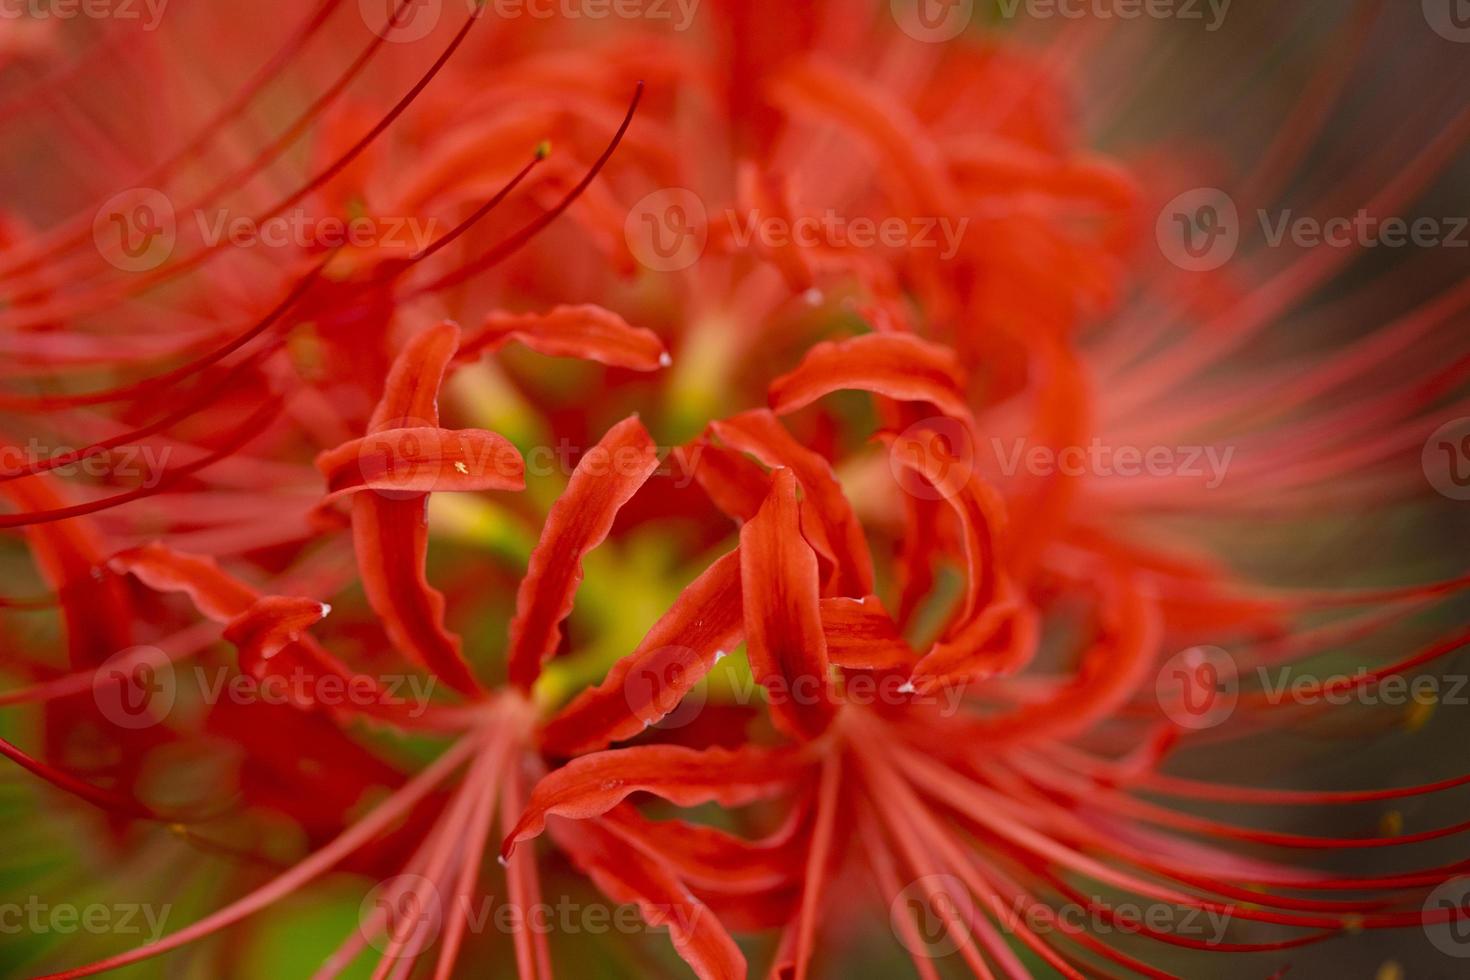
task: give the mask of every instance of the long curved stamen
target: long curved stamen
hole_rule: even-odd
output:
[[[616,151],[633,120],[644,91],[644,84],[640,79],[622,122],[607,146],[580,181],[555,205],[520,231],[475,260],[413,291],[408,298],[412,298],[452,287],[495,265],[517,251],[564,212],[584,193]]]
[[[255,412],[240,426],[225,439],[221,447],[213,450],[192,462],[164,472],[152,487],[141,487],[99,500],[56,509],[17,514],[0,515],[0,529],[13,529],[89,515],[161,493],[183,479],[235,454],[239,449],[263,432],[281,409],[279,401],[273,398]]]
[[[281,73],[310,42],[342,0],[323,0],[319,7],[276,54],[223,106],[208,118],[193,139],[163,161],[133,180],[131,184],[151,187],[168,182],[182,165],[197,155],[228,125],[245,111],[270,81]],[[95,212],[95,206],[75,215],[44,235],[0,253],[0,284],[86,242]]]
[[[110,289],[100,288],[59,301],[0,312],[0,328],[13,329],[35,326],[55,319],[95,312],[185,275],[224,253],[232,245],[226,237],[183,259]],[[349,148],[297,189],[252,219],[257,226],[278,217],[335,178],[374,143],[412,104],[442,70],[467,38],[470,30],[481,17],[478,5],[435,61],[385,115]],[[406,5],[415,0],[399,0]]]
[[[403,817],[422,799],[447,778],[481,746],[478,739],[466,737],[456,742],[433,762],[383,801],[366,816],[332,841],[265,885],[203,919],[152,944],[90,964],[50,975],[44,980],[63,980],[92,975],[149,959],[217,932],[267,907],[298,890],[374,839]]]

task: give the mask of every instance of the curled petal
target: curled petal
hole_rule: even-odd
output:
[[[462,656],[460,639],[444,626],[445,597],[430,585],[424,572],[428,546],[426,494],[407,499],[391,499],[380,493],[355,494],[352,503],[352,528],[360,575],[369,604],[382,620],[393,644],[463,694],[479,695],[481,688]],[[369,435],[406,428],[438,427],[437,397],[445,372],[459,345],[459,328],[446,321],[420,333],[407,344],[390,369],[384,393],[370,420]]]
[[[352,671],[305,632],[329,612],[327,605],[301,597],[267,596],[230,622],[223,635],[238,648],[240,669],[261,681],[277,677],[293,704],[304,710],[319,706],[318,692],[325,694],[329,709],[346,706],[391,723],[410,724],[415,707],[381,687],[374,678]],[[335,678],[328,686],[325,677]]]
[[[681,879],[703,889],[737,894],[788,886],[799,881],[801,860],[807,841],[801,831],[807,827],[806,814],[798,807],[774,834],[759,840],[749,840],[710,826],[673,819],[650,820],[629,804],[620,804],[601,818],[598,824],[648,855],[669,864]]]
[[[769,491],[770,483],[768,474],[744,455],[714,444],[702,437],[675,451],[683,467],[690,472],[712,502],[721,512],[738,521],[747,521],[755,515]]]
[[[831,547],[834,571],[829,589],[839,595],[864,595],[872,591],[873,579],[872,558],[862,529],[827,460],[798,442],[769,410],[755,410],[713,423],[710,429],[728,446],[753,455],[768,467],[789,467],[803,486],[804,502],[809,504],[822,525]]]
[[[773,717],[779,728],[798,738],[812,738],[823,732],[835,717],[836,708],[829,685],[829,664],[819,605],[818,566],[816,555],[801,533],[795,475],[788,469],[775,470],[772,489],[759,513],[741,529],[741,559],[748,660],[754,677],[769,690]]]
[[[110,561],[111,567],[120,573],[131,574],[156,592],[184,592],[202,615],[215,622],[227,623],[250,608],[260,597],[258,592],[221,570],[213,558],[178,552],[157,544],[150,544],[118,553]]]
[[[387,377],[383,394],[369,422],[369,432],[379,432],[394,428],[403,428],[405,424],[438,426],[438,394],[447,368],[459,346],[460,328],[451,321],[444,321],[418,334],[409,341],[394,362]]]
[[[820,601],[821,622],[830,662],[844,668],[872,670],[911,669],[918,657],[900,634],[896,625],[876,595],[870,595],[860,599],[841,597],[825,598]]]
[[[601,816],[635,792],[649,792],[680,806],[692,806],[713,801],[725,806],[739,806],[776,795],[792,787],[809,767],[795,750],[756,747],[695,749],[669,745],[649,745],[587,754],[546,776],[534,789],[524,814],[503,843],[503,853],[509,854],[519,842],[538,836],[544,829],[549,815],[581,820]]]
[[[1015,673],[1025,667],[1035,655],[1039,643],[1040,629],[1039,616],[1029,604],[1007,600],[986,608],[982,614],[964,622],[961,628],[937,642],[914,666],[910,681],[918,694],[927,694],[946,683],[967,683],[988,677]]]
[[[1099,635],[1083,654],[1075,679],[1045,701],[1024,706],[1011,713],[986,719],[972,727],[975,736],[1010,740],[1021,736],[1065,738],[1085,731],[1098,721],[1111,715],[1135,695],[1148,676],[1160,648],[1161,626],[1157,600],[1139,581],[1124,572],[1114,570],[1101,583],[1101,617]]]
[[[595,305],[557,306],[545,314],[492,313],[487,317],[481,330],[467,340],[460,356],[492,353],[512,341],[517,341],[543,355],[580,358],[614,366],[649,372],[672,363],[663,343],[652,331],[632,326],[610,311]]]
[[[115,571],[133,575],[155,591],[185,593],[202,616],[226,626],[222,636],[238,648],[240,670],[259,680],[274,676],[289,682],[283,686],[297,707],[310,708],[318,704],[313,692],[321,689],[320,682],[325,675],[340,678],[333,688],[345,697],[350,693],[353,706],[391,722],[406,723],[407,711],[402,700],[386,695],[375,679],[354,671],[305,633],[325,616],[330,608],[317,600],[301,597],[265,596],[221,569],[213,559],[175,551],[155,543],[118,553],[109,561]]]
[[[924,431],[917,436],[901,435],[892,441],[892,460],[918,473],[937,494],[942,495],[958,520],[964,556],[966,580],[964,600],[958,616],[915,668],[915,686],[929,686],[941,680],[974,680],[1000,673],[1013,672],[1023,666],[1034,649],[1035,625],[1031,618],[1019,611],[1008,580],[999,567],[1000,552],[999,539],[1006,522],[1003,500],[993,489],[970,470],[955,471],[937,433]]]
[[[793,204],[793,196],[788,181],[778,173],[758,170],[754,164],[747,162],[740,169],[738,178],[740,203],[751,214],[767,220],[793,222],[800,217]],[[808,249],[804,248],[793,238],[780,245],[771,244],[762,236],[755,236],[754,248],[779,269],[789,288],[797,294],[815,286],[814,266]]]
[[[428,546],[427,497],[406,501],[393,501],[374,493],[357,494],[352,500],[352,528],[361,581],[372,608],[379,615],[396,647],[464,695],[478,695],[482,689],[463,658],[460,638],[444,626],[445,597],[429,583],[424,570]]]
[[[602,683],[581,693],[544,726],[542,745],[548,751],[570,755],[605,747],[612,742],[630,738],[669,714],[718,660],[721,654],[739,644],[743,629],[739,554],[734,551],[720,558],[683,591],[667,613],[653,626],[634,652],[616,662]]]
[[[771,490],[771,474],[743,453],[713,443],[707,438],[701,437],[675,451],[686,470],[691,473],[718,510],[742,524],[754,518]],[[834,547],[828,536],[826,523],[810,499],[801,501],[801,530],[820,559],[823,571],[822,580],[837,592],[838,561]]]
[[[242,668],[255,675],[264,662],[275,657],[290,645],[296,643],[304,631],[323,619],[330,608],[322,603],[301,597],[269,596],[258,601],[250,609],[233,619],[224,631],[225,638],[240,648]]]
[[[946,347],[903,333],[873,333],[835,342],[817,343],[793,371],[774,380],[769,389],[770,405],[779,414],[789,414],[837,390],[860,389],[900,401],[929,403],[948,416],[966,422],[973,422],[964,397],[963,373],[956,356]]]
[[[524,488],[524,463],[513,445],[501,435],[483,430],[451,430],[419,427],[383,430],[343,444],[319,455],[315,463],[327,481],[327,502],[364,489],[408,496],[432,492],[519,490]]]
[[[518,589],[516,613],[510,624],[509,672],[512,683],[528,690],[539,675],[542,663],[554,653],[561,637],[561,624],[572,610],[576,590],[582,579],[582,558],[605,539],[621,509],[658,467],[658,456],[651,437],[635,415],[616,425],[578,462],[565,491],[549,511],[541,538],[530,557],[527,572]]]

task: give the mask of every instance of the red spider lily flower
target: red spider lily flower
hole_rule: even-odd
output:
[[[0,122],[58,151],[0,211],[0,529],[19,544],[0,556],[38,584],[1,597],[11,687],[0,708],[35,708],[40,733],[0,739],[0,755],[105,817],[110,860],[173,834],[168,873],[225,861],[209,912],[146,945],[52,975],[77,976],[134,964],[232,929],[220,968],[237,972],[248,929],[338,868],[382,881],[319,974],[333,977],[376,955],[375,977],[483,969],[472,905],[505,884],[517,973],[549,979],[560,959],[532,913],[564,865],[658,931],[699,977],[747,976],[742,937],[769,933],[774,976],[837,969],[874,904],[924,978],[947,951],[977,976],[1197,975],[1232,955],[1282,973],[1305,946],[1403,927],[1456,928],[1464,913],[1452,796],[1468,778],[1421,767],[1373,790],[1367,764],[1270,783],[1252,762],[1292,752],[1291,734],[1398,749],[1383,733],[1427,725],[1433,698],[1366,720],[1352,706],[1430,673],[1470,640],[1457,618],[1463,566],[1417,562],[1402,588],[1382,530],[1427,511],[1423,476],[1463,489],[1464,430],[1429,431],[1466,408],[1462,269],[1442,291],[1427,258],[1378,276],[1345,275],[1368,246],[1241,241],[1240,256],[1209,269],[1231,210],[1269,208],[1300,182],[1315,212],[1394,216],[1425,193],[1463,145],[1470,111],[1431,105],[1374,132],[1373,150],[1343,164],[1330,121],[1385,8],[1364,2],[1326,35],[1329,52],[1263,153],[1238,124],[1222,155],[1123,145],[1107,160],[1086,148],[1099,112],[1141,120],[1111,77],[1138,77],[1144,59],[1108,18],[1080,18],[1038,52],[978,34],[934,44],[931,11],[713,0],[693,32],[515,19],[492,5],[320,2],[308,9],[195,7],[140,44],[117,25],[80,38],[49,27],[0,39],[0,73],[36,70],[0,100]],[[1315,143],[1342,181],[1294,179]],[[1204,175],[1233,190],[1168,198]],[[1301,565],[1311,588],[1265,585]],[[174,689],[214,665],[218,687]],[[505,871],[483,867],[497,828]]]
[[[932,975],[936,934],[979,975],[1031,976],[1017,954],[1022,946],[1062,975],[1084,977],[1105,961],[1147,975],[1170,975],[1056,914],[1056,899],[1088,909],[1095,920],[1126,928],[1131,903],[1086,892],[1089,887],[1120,891],[1179,910],[1172,923],[1208,916],[1222,924],[1218,935],[1134,923],[1150,939],[1187,948],[1252,952],[1284,950],[1348,931],[1441,922],[1454,911],[1422,909],[1424,894],[1461,873],[1459,861],[1405,874],[1349,875],[1314,872],[1230,852],[1246,842],[1299,851],[1400,847],[1459,833],[1466,824],[1356,838],[1280,833],[1202,817],[1142,799],[1138,794],[1303,806],[1363,803],[1447,791],[1465,783],[1462,777],[1391,791],[1270,791],[1168,778],[1156,772],[1176,738],[1153,706],[1165,627],[1178,615],[1158,593],[1194,579],[1194,571],[1154,566],[1095,540],[1048,565],[1049,591],[1095,595],[1094,635],[1070,677],[1024,686],[1009,681],[1035,654],[1039,615],[1007,575],[1016,562],[999,497],[929,427],[885,438],[899,485],[952,513],[928,543],[966,569],[964,594],[929,652],[912,652],[874,596],[839,595],[820,565],[831,558],[832,525],[853,519],[845,501],[832,506],[830,466],[808,467],[802,481],[768,447],[791,436],[751,440],[748,433],[781,425],[763,412],[711,425],[711,433],[772,467],[764,500],[736,500],[730,514],[742,520],[740,596],[751,673],[767,690],[773,726],[799,742],[784,753],[651,746],[594,753],[568,763],[539,784],[506,849],[566,819],[635,819],[625,800],[645,792],[683,806],[786,798],[807,858],[768,879],[710,875],[699,849],[706,830],[672,821],[649,824],[634,844],[661,855],[679,854],[684,883],[734,920],[786,924],[775,971],[806,975],[834,880],[849,859],[867,866],[921,975]],[[772,384],[772,404],[788,412],[839,388],[856,387],[958,409],[941,427],[975,438],[954,377],[925,385],[925,347],[872,359],[867,347],[896,339],[873,336],[811,352],[796,371]],[[632,726],[597,719],[595,690],[570,706],[565,722],[596,725],[564,743],[591,749]],[[1338,682],[1338,687],[1370,685],[1463,646],[1463,631],[1383,670]],[[688,674],[651,673],[670,682],[640,705],[639,722],[657,720],[694,686]],[[1465,585],[1459,581],[1395,593],[1342,596],[1346,603],[1418,601]],[[722,863],[759,866],[766,842],[724,839]],[[1261,597],[1249,604],[1263,623],[1301,611],[1302,599]],[[1225,942],[1229,926],[1281,926],[1287,938]],[[732,498],[727,459],[705,484],[722,507]],[[960,712],[938,709],[934,693],[963,693]],[[685,658],[681,671],[708,672],[709,659]],[[1241,611],[1247,602],[1223,596],[1213,602]],[[1117,762],[1107,758],[1117,745],[1137,747]],[[889,697],[865,697],[887,681]],[[913,922],[906,901],[923,911]]]
[[[393,366],[369,427],[387,440],[352,440],[317,460],[329,487],[328,502],[352,493],[355,548],[367,596],[396,647],[470,698],[463,707],[437,706],[415,713],[383,696],[375,681],[350,669],[307,634],[329,611],[315,599],[260,595],[209,561],[153,546],[115,556],[111,567],[139,578],[156,590],[185,592],[201,613],[226,626],[224,636],[238,648],[240,669],[258,677],[288,670],[309,673],[308,691],[322,691],[326,672],[357,688],[364,718],[399,728],[462,733],[435,766],[399,786],[371,812],[281,876],[209,917],[152,945],[67,974],[89,973],[146,958],[209,934],[283,897],[368,844],[395,820],[407,814],[469,757],[475,759],[385,896],[386,908],[415,907],[448,894],[467,900],[476,886],[478,857],[491,828],[497,796],[503,821],[520,813],[526,778],[540,767],[534,728],[536,709],[524,696],[552,651],[581,577],[577,558],[600,544],[622,504],[649,478],[658,461],[647,433],[636,419],[625,420],[582,457],[562,497],[554,504],[519,590],[518,611],[510,626],[509,669],[517,691],[489,695],[473,677],[457,638],[443,626],[444,600],[425,578],[425,520],[428,492],[519,489],[522,461],[509,444],[488,432],[437,430],[439,388],[459,348],[459,328],[446,322],[413,337]],[[738,972],[739,951],[703,908],[672,893],[659,863],[600,853],[598,839],[571,835],[567,847],[575,860],[613,893],[644,905],[651,925],[669,925],[677,943],[716,947],[726,976]],[[327,965],[335,973],[384,933],[385,963],[423,953],[420,919],[399,920],[385,913],[373,916]],[[604,334],[574,344],[582,357],[617,361],[630,346],[652,336],[602,315]],[[538,903],[539,888],[528,854],[507,863],[511,900],[522,909]],[[543,936],[525,927],[515,933],[522,973],[532,976],[547,957]],[[441,969],[453,963],[467,920],[447,920],[440,955]],[[294,707],[342,716],[340,707],[307,698]],[[535,347],[540,321],[527,317],[521,329]],[[557,317],[550,319],[551,344],[565,346]],[[479,843],[463,854],[450,846],[468,834]]]

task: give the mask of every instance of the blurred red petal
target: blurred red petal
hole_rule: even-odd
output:
[[[950,417],[967,422],[972,418],[964,396],[963,371],[951,349],[902,333],[872,333],[841,341],[816,343],[793,371],[774,380],[769,388],[770,406],[779,414],[789,414],[833,392],[848,389],[862,390],[902,401],[929,403]]]
[[[514,314],[497,312],[487,316],[481,330],[467,338],[461,357],[494,352],[515,340],[546,356],[580,358],[618,367],[649,371],[668,366],[669,358],[662,341],[652,331],[630,325],[615,313],[595,305],[557,306],[545,314]]]

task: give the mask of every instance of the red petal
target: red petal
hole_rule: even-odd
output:
[[[412,337],[394,362],[386,380],[383,394],[371,417],[368,428],[369,432],[381,432],[389,429],[420,426],[438,427],[438,396],[447,366],[458,348],[460,335],[459,327],[451,321],[444,321]]]
[[[422,493],[494,490],[520,490],[524,488],[524,463],[513,445],[496,433],[480,430],[448,430],[436,428],[400,428],[382,430],[321,453],[316,460],[317,468],[327,479],[329,501],[367,488],[391,495],[417,496]]]
[[[733,519],[743,522],[753,518],[769,491],[770,483],[768,474],[744,455],[716,445],[701,437],[675,451],[683,467],[692,474],[713,503],[720,511]]]
[[[574,357],[641,371],[653,370],[669,365],[669,358],[662,342],[652,331],[631,326],[614,313],[594,305],[559,306],[544,314],[525,314],[493,313],[486,317],[482,330],[467,341],[460,356],[494,352],[514,340],[546,356]]]
[[[771,485],[771,474],[744,454],[712,443],[703,436],[676,451],[686,471],[691,473],[718,509],[738,522],[745,523],[754,517],[769,494]],[[826,573],[822,579],[832,584],[838,564],[823,520],[810,500],[803,500],[801,528],[813,550],[817,552]]]
[[[542,663],[555,651],[561,637],[561,623],[572,611],[576,590],[582,578],[582,558],[606,538],[620,509],[659,466],[655,445],[636,415],[614,426],[578,463],[563,494],[552,507],[517,594],[517,611],[510,625],[509,675],[512,683],[528,690],[540,673]]]
[[[756,747],[695,749],[668,745],[648,745],[595,753],[577,758],[545,777],[535,788],[524,814],[503,844],[502,853],[510,853],[518,842],[538,836],[544,829],[547,817],[555,815],[577,820],[600,816],[635,792],[650,792],[683,807],[714,801],[724,806],[739,806],[778,794],[798,781],[807,767],[799,754],[792,750]]]
[[[753,163],[745,162],[737,173],[740,204],[755,220],[793,222],[799,217],[794,208],[789,183],[780,173],[759,171]],[[815,280],[809,250],[802,247],[793,236],[782,247],[769,243],[766,236],[755,236],[754,246],[757,252],[777,266],[793,293],[800,293],[814,286]]]
[[[429,584],[424,571],[427,554],[427,495],[408,500],[391,500],[376,492],[353,497],[352,527],[360,575],[369,603],[383,621],[391,640],[400,649],[463,694],[478,695],[482,690],[462,657],[460,639],[443,626],[445,598]],[[458,346],[459,328],[446,321],[415,336],[395,360],[368,429],[370,433],[417,427],[438,428],[437,396],[447,368]]]
[[[600,819],[598,824],[651,857],[667,863],[682,879],[700,888],[729,893],[747,893],[791,885],[799,879],[799,868],[807,845],[805,815],[799,807],[773,835],[755,842],[709,826],[672,819],[650,820],[629,803],[615,807]]]
[[[873,590],[872,559],[864,533],[827,460],[798,442],[769,410],[755,410],[712,423],[711,429],[725,444],[754,456],[768,467],[789,467],[803,486],[805,502],[811,505],[823,526],[832,549],[835,568],[829,590],[840,595],[865,595]]]
[[[177,552],[156,543],[118,553],[109,564],[119,572],[132,574],[155,591],[186,593],[198,611],[211,621],[227,624],[222,636],[238,648],[240,670],[260,680],[273,676],[286,680],[284,689],[298,707],[314,708],[321,678],[328,675],[342,678],[333,690],[342,697],[337,704],[406,725],[406,701],[386,695],[374,679],[353,671],[304,632],[326,615],[328,607],[316,600],[302,597],[261,596],[258,592],[221,569],[213,559]]]
[[[914,686],[930,687],[941,680],[973,680],[1020,669],[1034,650],[1035,631],[1033,619],[1018,614],[1008,581],[998,567],[1000,550],[998,539],[1005,526],[1004,504],[998,493],[971,471],[952,469],[953,460],[935,432],[925,432],[916,437],[900,436],[893,441],[891,459],[915,471],[948,503],[958,520],[965,560],[966,586],[960,616],[946,628],[942,638],[915,667]]]
[[[329,610],[324,604],[307,598],[280,596],[269,596],[256,603],[248,610],[232,620],[224,632],[224,637],[240,648],[242,669],[258,677],[265,664],[300,639],[302,633],[323,619]]]
[[[813,738],[826,729],[837,712],[830,687],[828,656],[819,607],[818,566],[815,553],[801,534],[795,476],[788,468],[775,471],[772,490],[760,512],[741,529],[741,558],[748,660],[755,679],[770,691],[772,716],[778,727],[797,738]]]
[[[132,574],[150,588],[160,592],[182,592],[187,594],[200,613],[215,622],[226,623],[250,608],[260,596],[258,592],[221,570],[214,559],[177,552],[155,543],[118,553],[109,563],[118,572]]]
[[[971,727],[973,736],[1011,739],[1026,736],[1069,737],[1085,731],[1101,719],[1108,717],[1135,695],[1147,678],[1160,646],[1161,626],[1156,599],[1128,574],[1114,571],[1102,583],[1102,620],[1099,637],[1084,653],[1075,679],[1045,702],[1024,706],[1011,713],[984,720]]]
[[[738,551],[722,556],[682,592],[666,614],[653,626],[634,652],[618,661],[601,684],[582,692],[547,723],[542,733],[543,748],[550,752],[571,755],[602,748],[612,742],[630,738],[669,714],[715,663],[719,655],[739,645],[743,627]]]
[[[327,615],[328,607],[318,601],[297,597],[267,596],[230,622],[223,635],[238,648],[240,670],[258,679],[280,678],[283,690],[297,707],[308,709],[319,706],[319,694],[327,703],[322,706],[350,714],[358,712],[406,724],[412,719],[406,701],[385,692],[373,678],[353,672],[304,632]],[[330,687],[322,680],[327,677],[336,678]]]
[[[769,390],[770,404],[778,414],[788,414],[840,389],[859,389],[903,401],[927,402],[953,418],[969,422],[971,418],[964,396],[963,372],[951,349],[907,334],[878,334],[874,332],[838,342],[824,342],[813,346],[795,370],[773,381]]]
[[[870,595],[861,600],[842,597],[821,599],[820,609],[823,632],[826,639],[829,659],[832,663],[845,668],[870,670],[911,669],[918,657],[900,634],[897,627],[877,596]]]
[[[378,614],[395,646],[460,692],[474,697],[482,690],[462,656],[460,638],[444,626],[445,597],[429,583],[424,571],[428,545],[427,496],[413,501],[391,501],[375,493],[357,494],[352,501],[352,528],[361,581],[372,608]]]
[[[644,920],[654,927],[667,927],[676,951],[701,980],[739,980],[746,976],[746,962],[737,945],[711,911],[661,863],[628,846],[595,824],[560,822],[552,832],[558,844],[572,860],[606,894],[618,903],[637,903]]]
[[[1035,655],[1039,643],[1040,627],[1037,612],[1028,605],[1007,601],[989,607],[974,619],[962,621],[961,628],[950,632],[940,641],[914,666],[910,681],[918,693],[925,695],[945,683],[966,683],[992,676],[1015,673],[1025,667]]]

